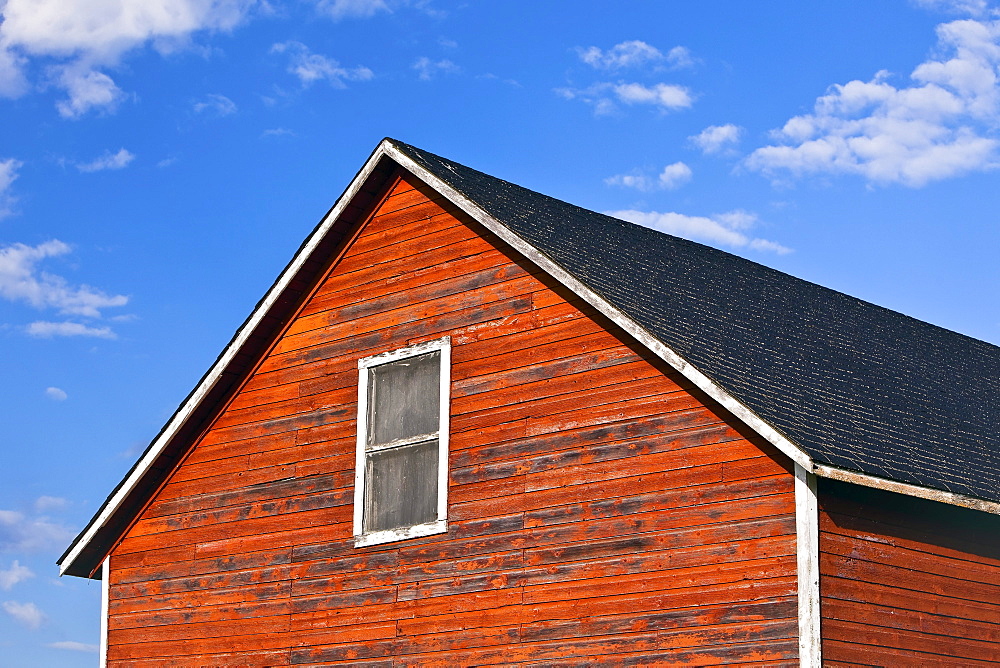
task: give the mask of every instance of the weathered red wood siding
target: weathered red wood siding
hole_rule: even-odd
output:
[[[1000,663],[1000,519],[995,515],[822,479],[819,485],[823,657],[831,665],[945,665],[968,666]]]
[[[462,222],[403,180],[394,189],[265,360],[135,523],[111,556],[109,656],[113,666],[334,664],[371,665],[483,665],[533,659],[592,665],[647,660],[678,664],[787,663],[796,657],[794,502],[791,477],[774,456],[746,440],[715,411],[687,390],[681,379],[636,352],[637,348],[537,276],[474,223]],[[449,529],[447,534],[356,550],[351,539],[358,358],[447,335],[453,339]]]

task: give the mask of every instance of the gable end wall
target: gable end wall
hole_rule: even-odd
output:
[[[110,556],[109,666],[359,664],[394,657],[394,665],[481,664],[574,659],[581,663],[655,660],[668,663],[795,662],[797,640],[793,477],[770,446],[751,442],[681,378],[570,296],[474,223],[442,208],[443,204],[410,176],[398,183],[253,375],[190,452]],[[357,392],[357,359],[447,335],[453,340],[448,534],[357,549],[351,539]]]

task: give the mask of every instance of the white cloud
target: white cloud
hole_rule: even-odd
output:
[[[319,10],[337,20],[345,18],[368,18],[380,12],[387,12],[392,11],[385,0],[319,0],[316,5]]]
[[[692,176],[692,170],[683,162],[676,162],[665,167],[658,177],[654,178],[638,171],[633,173],[616,175],[605,179],[605,184],[633,188],[642,191],[650,191],[656,189],[675,189],[688,182]]]
[[[617,186],[636,189],[642,191],[648,191],[653,190],[655,181],[649,176],[638,171],[627,174],[620,174],[609,177],[603,181],[608,185]]]
[[[427,57],[420,57],[412,66],[418,73],[419,80],[429,80],[439,73],[456,73],[460,71],[460,67],[450,60],[444,59],[437,61],[432,61]]]
[[[35,500],[34,507],[36,512],[43,513],[52,510],[60,510],[66,507],[70,503],[64,498],[44,495]]]
[[[991,13],[996,14],[997,10],[991,8],[986,0],[914,0],[915,4],[925,9],[961,14],[972,16],[984,16]]]
[[[5,601],[2,605],[3,609],[16,620],[26,626],[30,629],[35,630],[39,628],[45,620],[45,616],[39,608],[34,603],[21,603],[13,601]]]
[[[316,53],[312,53],[306,45],[295,41],[274,44],[271,49],[271,53],[288,53],[290,60],[288,71],[298,77],[303,86],[307,86],[318,81],[325,80],[332,86],[336,88],[346,88],[346,81],[363,81],[372,79],[374,75],[372,71],[366,67],[346,68],[341,66],[338,61]]]
[[[294,137],[298,135],[292,130],[282,127],[276,127],[278,128],[265,129],[260,136],[265,137],[291,136]]]
[[[16,172],[23,164],[11,158],[0,162],[0,193],[6,191],[17,177]]]
[[[122,147],[118,152],[114,153],[107,151],[102,155],[87,163],[83,163],[77,164],[77,168],[82,172],[89,173],[107,170],[117,170],[122,169],[132,162],[136,156]]]
[[[7,510],[0,510],[0,551],[14,552],[37,551],[58,547],[73,537],[73,532],[43,516],[30,517],[20,512]]]
[[[17,243],[0,247],[0,298],[12,301],[23,301],[36,308],[56,308],[61,313],[100,318],[100,309],[125,305],[129,298],[122,295],[109,295],[84,284],[78,287],[70,286],[63,277],[39,270],[38,264],[46,258],[64,255],[72,251],[68,245],[58,240],[52,240],[33,246]]]
[[[650,104],[667,109],[675,109],[691,107],[692,99],[687,89],[681,86],[661,83],[648,87],[638,83],[621,83],[614,86],[614,92],[620,101],[626,104]]]
[[[605,51],[595,46],[577,49],[578,55],[583,62],[597,69],[608,70],[617,70],[632,67],[639,67],[647,65],[659,65],[666,64],[675,68],[687,67],[693,63],[689,50],[681,46],[676,46],[665,54],[658,49],[641,40],[629,40],[617,44]]]
[[[742,128],[733,124],[726,124],[726,125],[706,127],[702,132],[689,138],[692,143],[696,146],[705,154],[710,154],[717,153],[727,146],[739,142],[742,132]]]
[[[58,75],[58,84],[67,91],[68,99],[57,101],[57,109],[62,117],[72,119],[77,118],[94,108],[113,113],[124,94],[109,76],[101,72],[76,64],[62,68]]]
[[[411,7],[432,18],[440,19],[447,16],[447,12],[433,8],[431,0],[314,0],[317,10],[335,20],[351,18],[369,18],[381,13],[390,13],[401,7]]]
[[[29,568],[20,565],[18,560],[14,560],[10,568],[6,570],[0,569],[0,589],[8,591],[15,585],[35,575]]]
[[[106,326],[90,326],[80,323],[68,321],[61,322],[35,321],[27,326],[26,331],[29,335],[38,338],[69,337],[79,336],[109,339],[116,340],[117,336],[111,328]]]
[[[813,113],[791,118],[775,135],[780,143],[756,149],[747,159],[746,166],[774,177],[786,173],[796,176],[811,174],[854,174],[879,184],[897,183],[918,188],[929,182],[998,166],[997,154],[1000,143],[995,132],[1000,123],[1000,21],[978,21],[966,19],[937,26],[939,56],[917,66],[910,75],[911,86],[892,86],[888,73],[881,72],[868,82],[857,80],[833,86],[827,94],[817,99]]]
[[[685,238],[712,243],[734,248],[748,248],[753,250],[773,252],[780,254],[791,253],[790,249],[776,242],[749,236],[746,232],[758,222],[756,215],[740,210],[716,215],[711,217],[693,216],[671,212],[622,210],[605,212],[609,215],[647,227]]]
[[[68,397],[67,393],[63,390],[57,387],[48,387],[45,391],[45,395],[49,398],[55,401],[65,401]]]
[[[597,115],[613,114],[618,109],[616,102],[628,105],[652,105],[664,111],[670,111],[690,107],[694,101],[687,88],[677,85],[660,83],[649,86],[638,83],[618,82],[620,83],[600,82],[583,89],[562,88],[555,91],[567,100],[577,99],[593,106]]]
[[[19,97],[26,93],[30,87],[23,71],[27,59],[7,49],[0,44],[0,97],[13,98]]]
[[[668,189],[675,189],[691,180],[692,175],[692,171],[684,162],[676,162],[665,167],[658,177],[658,182],[661,187]]]
[[[236,104],[226,96],[218,94],[207,94],[205,99],[194,103],[193,110],[197,113],[203,113],[208,112],[220,116],[226,116],[234,113],[238,110]]]
[[[128,52],[149,45],[162,52],[168,52],[189,41],[193,35],[201,31],[230,30],[244,18],[254,4],[254,0],[7,0],[0,3],[0,94],[17,97],[30,89],[25,76],[25,68],[33,59],[54,62],[55,84],[66,92],[67,98],[58,103],[59,113],[68,118],[75,118],[93,109],[112,110],[124,94],[103,70],[115,67]]]
[[[18,177],[17,172],[23,164],[13,158],[9,158],[5,160],[0,160],[0,218],[4,218],[12,213],[12,208],[15,200],[9,192],[14,180]]]
[[[99,646],[94,644],[90,644],[73,641],[58,641],[56,642],[50,643],[46,646],[55,649],[83,652],[86,653],[99,653]]]

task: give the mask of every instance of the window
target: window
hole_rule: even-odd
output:
[[[359,406],[355,485],[354,532],[356,547],[446,532],[449,392],[450,380],[450,338],[438,340],[359,360]]]

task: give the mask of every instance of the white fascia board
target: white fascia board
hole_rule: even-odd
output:
[[[802,450],[752,411],[624,313],[612,305],[534,247],[480,208],[470,200],[390,144],[385,148],[388,155],[443,195],[463,211],[499,237],[636,339],[640,343],[668,364],[797,464],[811,472],[813,464],[811,458]]]
[[[915,497],[921,498],[995,514],[1000,514],[1000,503],[922,486],[899,482],[862,473],[821,464],[815,464],[814,471],[817,476]]]
[[[60,575],[64,574],[97,533],[115,513],[128,495],[137,485],[169,443],[222,375],[236,355],[259,325],[261,321],[337,220],[371,174],[380,159],[386,155],[387,141],[383,140],[373,153],[334,206],[321,222],[288,265],[195,390],[177,411],[116,493],[108,500],[86,532],[67,555],[60,567]]]

